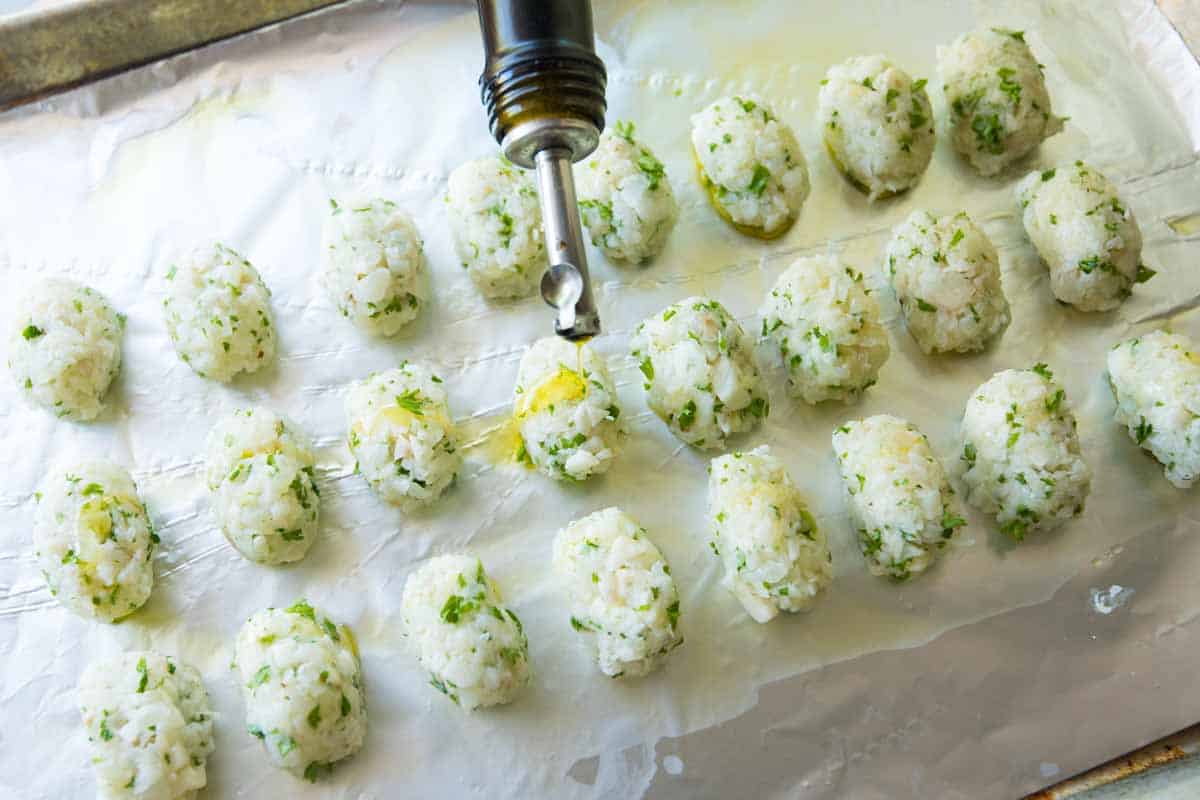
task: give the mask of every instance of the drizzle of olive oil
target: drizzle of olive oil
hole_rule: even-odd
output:
[[[465,420],[457,425],[462,442],[462,450],[471,452],[479,456],[488,463],[495,466],[516,463],[525,463],[518,457],[524,448],[517,419],[508,412]]]
[[[1200,213],[1197,213],[1174,218],[1167,220],[1167,224],[1176,234],[1184,236],[1189,236],[1200,232]]]
[[[587,394],[587,383],[581,374],[561,365],[557,373],[538,384],[534,390],[522,396],[518,402],[515,417],[521,419],[561,404],[583,399]]]
[[[524,441],[520,431],[520,420],[558,405],[583,399],[588,394],[588,385],[584,377],[582,349],[584,341],[576,341],[577,363],[576,370],[561,364],[558,371],[534,387],[532,391],[518,395],[512,412],[488,415],[464,420],[458,427],[463,450],[479,454],[489,463],[495,465],[519,463],[530,469],[533,465],[525,453]]]

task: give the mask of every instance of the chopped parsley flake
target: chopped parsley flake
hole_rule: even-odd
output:
[[[249,688],[257,687],[267,682],[270,678],[270,666],[265,664],[259,668],[251,680],[248,684]]]
[[[642,149],[637,158],[636,163],[639,169],[646,177],[648,181],[648,189],[652,191],[656,190],[665,178],[665,169],[663,164],[654,156],[648,150]]]
[[[997,113],[991,114],[979,114],[972,119],[971,127],[976,136],[977,149],[986,151],[993,154],[999,154],[1003,152],[1004,148],[1003,144],[1004,128]]]
[[[459,595],[451,595],[441,609],[440,616],[443,621],[449,624],[458,624],[462,617],[477,609],[477,604],[473,601],[467,599]]]
[[[1000,78],[999,88],[1004,93],[1012,100],[1014,107],[1019,106],[1022,88],[1020,84],[1011,80],[1015,73],[1014,69],[1006,67],[998,69],[997,74]]]
[[[993,27],[991,30],[996,33],[1006,36],[1023,43],[1025,43],[1024,32],[1022,31]]]
[[[689,400],[678,415],[677,420],[680,430],[685,431],[691,428],[694,423],[697,409],[694,400]]]
[[[755,167],[749,184],[747,190],[757,196],[761,196],[765,190],[771,175],[770,171],[762,164],[758,163]]]
[[[300,599],[284,611],[288,613],[296,614],[307,618],[315,622],[315,612],[312,606],[304,599]]]
[[[137,671],[140,676],[137,689],[137,693],[144,693],[148,682],[148,670],[146,661],[144,657],[141,657],[136,666]]]
[[[967,463],[970,467],[974,466],[976,460],[977,454],[976,448],[973,443],[969,442],[964,444],[963,452],[961,459]]]
[[[427,401],[422,396],[419,389],[411,389],[395,397],[396,404],[407,411],[417,416],[423,416],[423,407]]]
[[[652,381],[654,378],[654,370],[653,365],[649,357],[643,359],[640,365],[640,369],[648,381]]]

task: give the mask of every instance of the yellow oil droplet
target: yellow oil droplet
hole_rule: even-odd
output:
[[[464,451],[469,451],[481,457],[490,464],[496,465],[517,463],[523,460],[518,456],[523,450],[523,441],[520,434],[518,421],[508,413],[466,420],[458,426]]]
[[[1200,213],[1196,213],[1167,220],[1168,226],[1176,233],[1184,236],[1188,236],[1200,233]]]
[[[429,421],[444,427],[449,427],[449,421],[440,409],[427,407],[420,415],[409,409],[399,405],[392,405],[381,410],[372,421],[371,430],[376,430],[386,425],[392,425],[403,428],[408,428],[419,420]]]
[[[529,393],[518,396],[513,413],[503,413],[474,418],[458,425],[463,450],[472,451],[494,465],[517,463],[531,469],[533,465],[526,453],[520,430],[520,419],[540,412],[554,405],[579,400],[587,395],[588,385],[583,376],[583,341],[576,341],[578,362],[576,371],[563,366],[553,375],[540,383]]]
[[[101,500],[87,502],[81,507],[78,518],[80,526],[94,534],[95,541],[101,543],[107,540],[111,534],[113,525],[111,516],[108,512],[106,503]],[[89,537],[85,537],[80,543],[85,544],[89,543]]]
[[[535,414],[557,405],[583,399],[587,393],[587,383],[580,373],[563,366],[554,375],[538,384],[534,390],[522,396],[518,402],[518,408],[515,416],[519,419]]]
[[[693,159],[697,169],[699,179],[707,194],[710,204],[719,215],[736,230],[741,233],[761,240],[768,241],[778,238],[787,232],[795,222],[795,215],[790,216],[786,222],[775,230],[768,232],[760,227],[745,225],[734,221],[727,210],[719,199],[719,188],[708,176],[704,169],[693,143],[692,148]]]
[[[399,406],[389,406],[379,413],[378,417],[392,424],[404,427],[408,427],[417,419],[418,415],[409,410]]]

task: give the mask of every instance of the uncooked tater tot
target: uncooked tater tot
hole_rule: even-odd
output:
[[[939,218],[926,211],[915,211],[894,232],[885,252],[886,262],[892,285],[905,317],[908,330],[925,353],[979,351],[1006,329],[1011,319],[1009,306],[1002,288],[997,250],[984,232],[976,226],[964,212]]]
[[[365,693],[357,647],[351,630],[330,620],[323,612],[302,599],[286,609],[266,609],[253,615],[241,628],[236,642],[235,661],[246,706],[246,730],[260,740],[269,759],[278,767],[312,782],[362,747],[367,727]]]
[[[134,651],[91,663],[80,678],[78,697],[97,781],[96,797],[106,800],[190,800],[207,784],[207,759],[214,749],[213,716],[210,699],[195,667],[150,651]]]
[[[51,473],[41,487],[33,534],[36,558],[53,596],[65,607],[77,615],[112,623],[139,609],[149,597],[154,586],[153,553],[158,540],[132,478],[126,468],[109,461],[98,460],[72,464]]]
[[[1115,420],[1127,427],[1131,438],[1155,457],[1163,465],[1167,479],[1177,488],[1189,488],[1200,476],[1200,357],[1191,341],[1183,336],[1159,330],[1118,344],[1108,353],[1107,366],[1110,383],[1117,403]]]
[[[776,348],[787,371],[791,394],[811,404],[833,399],[850,401],[874,384],[879,371],[890,355],[890,345],[878,305],[864,284],[863,275],[833,256],[816,256],[798,259],[777,280],[761,308],[761,337]]]
[[[430,560],[408,578],[404,587],[401,607],[406,633],[423,668],[429,673],[431,685],[465,710],[509,703],[531,678],[527,640],[519,618],[502,603],[497,585],[488,577],[480,559],[466,555],[442,555]]]
[[[469,276],[484,297],[494,299],[523,297],[532,293],[547,265],[540,207],[536,191],[530,177],[502,158],[482,158],[462,164],[450,174],[446,197],[450,229],[457,255]]]
[[[603,132],[596,151],[575,168],[581,217],[593,244],[601,249],[608,258],[618,262],[637,264],[653,258],[663,247],[678,217],[678,207],[662,162],[643,144],[634,137],[634,124],[617,122],[614,129]]]
[[[631,340],[631,351],[642,372],[648,405],[679,439],[696,447],[709,449],[723,446],[727,436],[754,429],[770,411],[766,388],[754,361],[751,343],[738,322],[718,301],[691,296],[642,321]]]
[[[733,453],[713,459],[709,467],[708,512],[714,535],[711,545],[724,564],[724,582],[755,622],[770,622],[780,611],[797,612],[809,609],[833,578],[831,553],[824,533],[819,529],[784,466],[765,445],[748,452]]]
[[[198,248],[173,262],[166,275],[166,296],[162,302],[168,334],[180,358],[200,376],[229,383],[238,373],[254,373],[275,359],[276,335],[269,305],[270,293],[256,269],[240,254],[221,244]]]
[[[954,494],[941,464],[934,455],[924,434],[904,420],[890,415],[879,415],[843,424],[833,434],[832,441],[847,494],[850,516],[856,527],[860,546],[872,574],[903,580],[926,570],[965,520],[960,516]]]
[[[425,301],[423,243],[411,218],[392,201],[383,199],[363,200],[341,205],[331,198],[331,214],[326,221],[323,234],[323,260],[322,283],[340,313],[365,332],[379,336],[391,336],[415,319]]]
[[[955,148],[981,175],[995,175],[1036,148],[1043,141],[1061,130],[1064,122],[1053,114],[1041,67],[1026,43],[1023,32],[994,28],[965,33],[948,46],[937,48],[938,64],[950,113],[950,135]]]
[[[579,481],[607,471],[617,452],[622,432],[615,388],[603,361],[587,344],[569,342],[557,337],[546,337],[535,342],[522,358],[514,395],[514,413],[522,443],[521,457],[529,460],[542,473],[554,479]]]
[[[237,411],[219,422],[210,433],[206,445],[206,480],[212,495],[213,510],[224,535],[239,553],[254,562],[272,565],[297,561],[306,555],[318,536],[320,497],[314,473],[315,457],[311,443],[291,422],[265,408],[257,407]]]
[[[449,414],[446,392],[439,377],[421,365],[403,362],[398,368],[372,375],[352,386],[346,400],[350,449],[356,459],[356,468],[384,501],[408,510],[431,503],[441,496],[454,479],[462,461],[454,426]]]
[[[678,630],[679,596],[669,567],[661,552],[639,525],[619,508],[611,507],[578,519],[559,532],[554,543],[554,569],[570,594],[572,628],[593,640],[599,669],[609,677],[639,677],[656,669],[670,652],[684,642]]]
[[[1083,311],[1112,310],[1130,295],[1133,284],[1147,281],[1155,273],[1140,264],[1142,237],[1132,210],[1119,198],[1116,187],[1101,174],[1079,160],[1072,165],[1031,173],[1018,186],[1017,195],[1022,207],[1024,229],[1049,270],[1051,288],[1056,298]]]
[[[829,69],[819,91],[817,115],[826,147],[837,167],[873,201],[902,192],[916,184],[929,164],[935,143],[932,109],[923,79],[914,81],[910,75],[881,55],[854,57]]]
[[[996,518],[1002,532],[1019,541],[1031,532],[1052,530],[1082,513],[1090,487],[1091,472],[1080,453],[1076,420],[1065,393],[1044,363],[1027,370],[1006,370],[996,374],[973,392],[967,403],[961,427],[963,449],[961,457],[967,467],[962,479],[968,487],[968,503]]]
[[[97,291],[70,280],[52,278],[35,283],[17,307],[9,334],[8,367],[19,390],[30,400],[60,417],[80,421],[91,421],[104,409],[103,397],[121,368],[124,320]]]
[[[779,120],[761,98],[754,96],[735,96],[718,100],[692,117],[691,141],[701,180],[715,210],[741,232],[764,239],[775,238],[785,233],[794,221],[809,192],[809,180],[805,158],[790,127]]]

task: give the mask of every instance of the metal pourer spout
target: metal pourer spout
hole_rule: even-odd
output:
[[[600,332],[600,323],[591,288],[582,228],[573,179],[572,164],[592,151],[598,139],[598,131],[588,123],[550,118],[541,118],[518,124],[503,139],[502,148],[509,159],[519,166],[532,167],[536,173],[549,266],[541,278],[540,287],[543,299],[556,310],[555,333],[571,340],[593,337]]]
[[[540,286],[543,299],[557,310],[555,332],[570,340],[598,335],[600,328],[599,317],[594,303],[584,247],[582,230],[572,177],[572,162],[570,152],[559,147],[539,150],[534,160],[542,206],[544,231],[550,267],[543,275]]]
[[[517,166],[536,170],[549,266],[540,283],[543,299],[556,309],[555,333],[570,340],[597,336],[601,328],[592,293],[581,224],[573,180],[572,165],[595,150],[604,124],[606,75],[602,61],[595,55],[591,10],[589,0],[477,0],[485,49],[485,67],[479,81],[492,132],[506,157]]]

